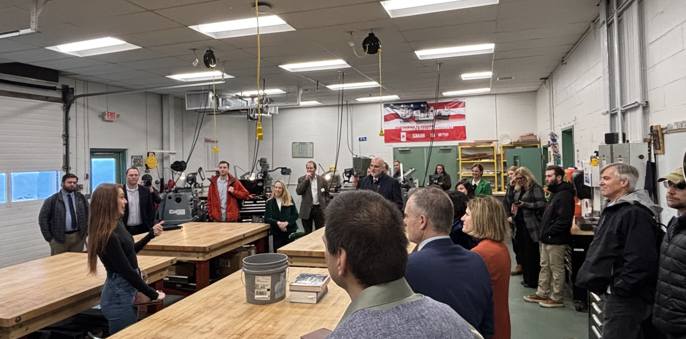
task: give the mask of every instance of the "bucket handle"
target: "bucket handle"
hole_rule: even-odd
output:
[[[245,272],[241,269],[240,271],[241,273],[240,278],[241,276],[241,281],[245,289],[248,293],[254,297],[255,297],[255,295],[252,291],[248,290],[247,289],[245,284],[244,277]],[[284,278],[286,279],[286,282],[290,280],[290,276],[289,272],[290,266],[286,268],[286,274]],[[271,298],[274,294],[275,296],[276,291],[271,291],[269,296],[271,300]]]

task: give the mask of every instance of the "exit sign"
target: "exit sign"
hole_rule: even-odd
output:
[[[112,122],[116,120],[116,113],[114,112],[105,112],[104,119],[106,121],[112,121]]]

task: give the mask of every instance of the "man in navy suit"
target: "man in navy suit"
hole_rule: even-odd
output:
[[[405,207],[405,223],[410,241],[419,244],[418,251],[409,255],[406,271],[406,279],[414,291],[451,306],[456,312],[479,331],[484,338],[488,339],[493,337],[495,331],[494,322],[493,296],[490,275],[484,261],[479,255],[453,243],[449,236],[452,224],[453,208],[451,200],[443,190],[433,187],[413,189]]]

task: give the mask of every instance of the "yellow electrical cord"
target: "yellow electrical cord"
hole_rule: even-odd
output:
[[[216,132],[216,104],[215,100],[216,94],[216,90],[215,86],[214,77],[213,78],[213,88],[212,92],[213,96],[212,98],[213,102],[212,101],[213,109],[214,129],[213,136],[214,134],[214,146],[212,150],[212,153],[219,153],[219,151],[217,145],[218,140]]]
[[[258,116],[256,132],[256,136],[257,140],[263,140],[263,134],[261,122],[261,106],[260,83],[261,55],[260,35],[259,20],[259,7],[258,0],[255,0],[256,25],[257,29],[257,92],[257,112]]]

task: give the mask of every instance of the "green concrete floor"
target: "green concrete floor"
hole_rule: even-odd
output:
[[[529,303],[523,300],[523,296],[534,294],[537,290],[533,288],[526,288],[521,285],[522,276],[513,276],[510,281],[509,298],[509,305],[511,321],[511,339],[588,339],[588,312],[577,312],[574,307],[571,294],[568,288],[564,302],[566,307],[548,309],[541,307],[535,303]],[[514,268],[514,255],[510,242],[508,244]]]

